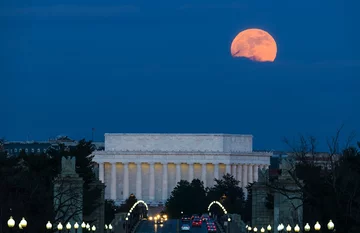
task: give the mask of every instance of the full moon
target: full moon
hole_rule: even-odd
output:
[[[277,53],[277,46],[275,41],[273,37],[267,32],[263,30],[259,29],[248,29],[241,32],[236,36],[232,42],[231,47],[231,53],[233,57],[245,57],[251,60],[261,62],[272,62],[275,60]]]

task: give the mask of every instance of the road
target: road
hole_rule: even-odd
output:
[[[180,226],[181,228],[181,221],[176,219],[172,219],[174,220],[170,220],[166,221],[163,225],[158,224],[154,224],[154,222],[152,221],[143,221],[138,227],[136,231],[136,233],[181,233]],[[203,223],[202,227],[195,228],[191,228],[191,233],[207,233],[206,227],[206,223]]]

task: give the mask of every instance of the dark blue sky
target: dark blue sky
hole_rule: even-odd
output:
[[[284,149],[283,137],[295,138],[299,133],[313,135],[323,141],[344,123],[344,137],[354,130],[360,133],[360,52],[358,24],[360,2],[353,0],[313,0],[293,1],[285,0],[231,1],[223,0],[171,1],[55,0],[9,1],[0,1],[0,45],[1,111],[0,134],[9,140],[26,140],[29,134],[31,139],[42,140],[62,134],[78,139],[83,137],[91,138],[91,127],[96,128],[95,139],[102,140],[105,132],[237,133],[254,135],[254,147],[260,149]],[[230,45],[234,37],[242,30],[253,27],[264,29],[274,37],[279,48],[275,63],[256,63],[243,59],[233,59],[230,55]]]

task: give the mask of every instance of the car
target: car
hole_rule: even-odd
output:
[[[183,224],[181,227],[181,231],[190,231],[190,225],[188,224]]]
[[[160,217],[161,216],[157,216],[155,217],[154,218],[154,223],[157,224],[163,224],[164,222],[164,218]]]
[[[182,222],[188,222],[192,219],[188,216],[183,216],[181,219]]]
[[[210,218],[208,214],[203,214],[201,217],[202,221],[208,221]]]
[[[207,224],[207,231],[210,232],[216,232],[217,230],[215,224]]]
[[[199,215],[192,215],[191,220],[194,220],[195,218],[199,218]]]
[[[202,222],[200,218],[194,218],[193,223],[192,221],[192,226],[195,227],[201,227],[202,226]]]

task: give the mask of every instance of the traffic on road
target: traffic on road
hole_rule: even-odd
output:
[[[184,232],[184,233],[188,232],[195,233],[216,233],[217,231],[216,225],[209,215],[205,214],[200,216],[198,215],[184,216],[180,219],[168,219],[166,215],[162,215],[150,216],[146,221],[142,221],[136,230],[136,233],[179,233]]]

